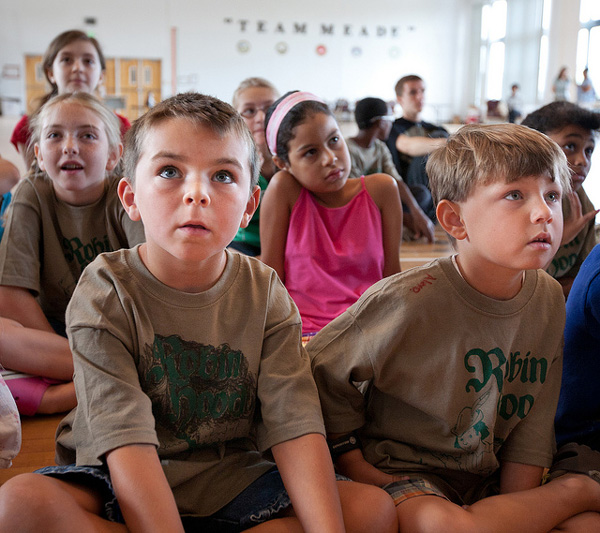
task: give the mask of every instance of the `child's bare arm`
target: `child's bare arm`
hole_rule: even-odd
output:
[[[292,208],[300,193],[300,187],[294,178],[284,171],[279,171],[271,180],[261,202],[260,223],[261,258],[264,263],[274,268],[281,280],[285,282],[284,260],[286,243],[291,212]]]
[[[353,480],[367,484],[379,486],[383,486],[397,480],[394,476],[385,473],[375,467],[366,461],[360,449],[354,449],[342,455],[337,459],[336,464],[337,470],[343,475],[348,477]]]
[[[107,454],[107,461],[116,496],[129,532],[157,533],[170,532],[184,532],[173,494],[162,469],[158,455],[154,446],[150,445],[132,445],[115,449]]]
[[[544,468],[533,465],[529,465],[512,462],[502,462],[500,469],[500,490],[501,494],[505,494],[533,488],[540,486]]]
[[[413,157],[426,155],[432,152],[436,149],[445,145],[446,141],[446,138],[438,138],[422,137],[416,136],[414,137],[403,134],[398,136],[396,143],[396,147],[398,151]]]
[[[26,327],[55,333],[53,329],[46,318],[39,304],[29,290],[21,287],[7,286],[3,284],[0,288],[0,316],[14,320]]]
[[[383,244],[385,261],[383,273],[384,277],[400,272],[400,245],[402,237],[402,207],[399,193],[397,183],[391,176],[384,174],[374,174],[366,177],[365,181],[365,185],[369,193],[381,211]]]
[[[272,447],[272,452],[297,516],[305,532],[344,532],[343,517],[333,469],[328,448],[324,436],[317,434],[309,434],[298,438],[283,442]]]
[[[573,191],[567,194],[570,207],[570,214],[564,218],[563,235],[561,241],[561,245],[564,245],[572,241],[583,229],[598,213],[600,210],[594,210],[584,214],[580,199],[576,192]]]

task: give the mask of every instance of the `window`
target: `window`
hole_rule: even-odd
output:
[[[600,3],[596,0],[581,0],[580,7],[580,20],[581,28],[578,35],[576,67],[576,81],[579,85],[583,80],[583,70],[587,67],[589,70],[588,74],[591,79],[600,78],[600,56],[597,52],[600,48]],[[591,53],[591,51],[596,51],[596,53]]]
[[[504,70],[506,25],[507,15],[507,0],[495,0],[482,7],[480,62],[480,69],[482,76],[483,85],[480,93],[485,101],[490,100],[498,100],[502,99]]]

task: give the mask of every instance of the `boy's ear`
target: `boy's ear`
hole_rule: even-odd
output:
[[[254,189],[249,198],[247,204],[246,209],[242,217],[240,225],[241,228],[246,228],[250,221],[259,204],[261,192],[261,188],[257,185]]]
[[[288,170],[288,164],[282,159],[278,156],[274,154],[273,159],[273,160],[276,166],[281,170]]]
[[[123,151],[123,146],[120,142],[117,147],[109,151],[109,157],[107,161],[106,170],[110,172],[114,169],[121,158]]]
[[[136,221],[141,220],[141,216],[135,200],[135,193],[133,188],[129,181],[125,176],[119,181],[117,190],[119,198],[125,210],[132,221]]]
[[[37,160],[39,168],[43,171],[45,171],[45,166],[43,162],[43,158],[41,154],[41,151],[38,144],[36,142],[34,145],[34,153],[35,157]]]
[[[468,237],[467,232],[461,217],[460,209],[460,205],[454,202],[444,199],[439,202],[436,211],[436,216],[441,226],[449,235],[457,240],[462,240]]]

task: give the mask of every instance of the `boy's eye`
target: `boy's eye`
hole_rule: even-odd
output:
[[[310,157],[314,156],[317,152],[318,151],[314,148],[312,148],[308,150],[304,153],[305,158],[306,157]]]
[[[511,200],[518,200],[522,199],[522,194],[518,191],[510,191],[505,197],[506,199]]]
[[[550,202],[555,203],[559,202],[561,198],[561,194],[560,193],[556,191],[552,191],[547,194],[547,197]]]
[[[93,140],[97,139],[97,137],[95,133],[90,132],[86,132],[82,134],[82,138],[89,140]]]
[[[229,172],[223,170],[216,172],[213,177],[214,180],[218,182],[225,183],[232,183],[234,180],[230,172]]]
[[[594,151],[594,147],[590,147],[592,148],[586,148],[585,152],[589,159],[591,157]]]
[[[171,179],[180,177],[181,174],[177,168],[171,166],[167,166],[160,170],[158,174],[161,177],[167,179]]]
[[[54,139],[59,137],[59,133],[54,131],[51,131],[47,133],[46,136],[47,139]]]
[[[570,143],[563,145],[563,150],[568,151],[573,151],[575,150],[575,146],[573,143]]]

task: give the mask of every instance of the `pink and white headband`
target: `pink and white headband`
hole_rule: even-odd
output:
[[[283,99],[276,107],[271,116],[266,129],[266,137],[267,145],[272,155],[276,155],[277,151],[277,136],[282,121],[291,110],[294,107],[298,104],[305,101],[314,101],[325,104],[323,100],[311,93],[307,92],[294,92]]]

